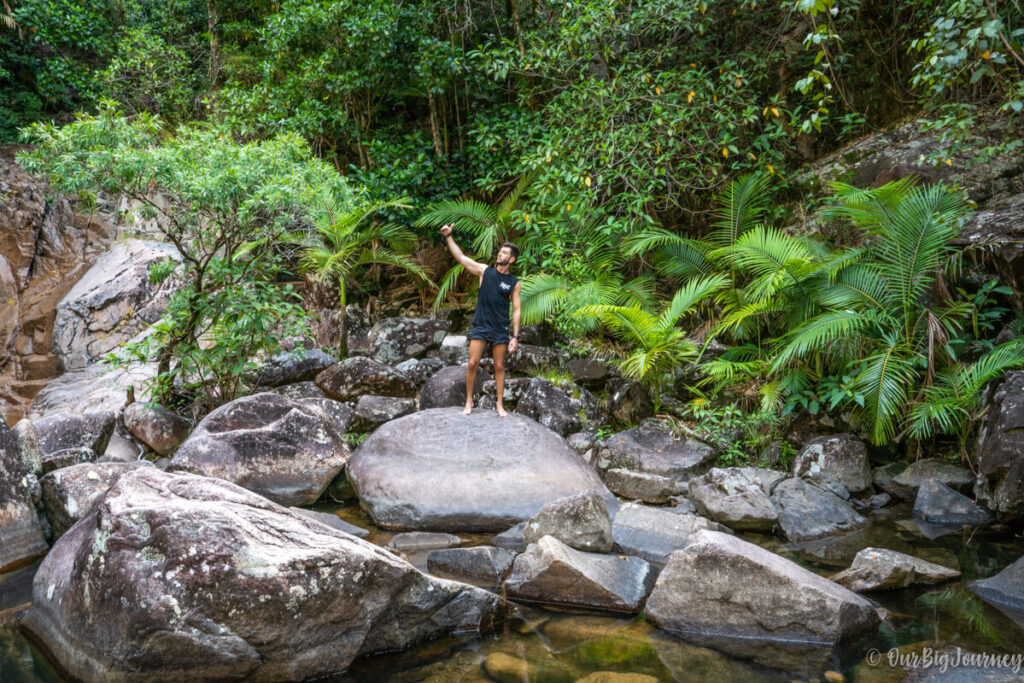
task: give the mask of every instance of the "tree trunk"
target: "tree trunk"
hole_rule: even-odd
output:
[[[345,359],[348,355],[346,321],[346,284],[344,278],[339,278],[339,301],[340,305],[339,328],[339,337],[338,348],[339,360]]]
[[[437,104],[429,85],[428,87],[428,101],[429,107],[430,123],[434,147],[437,158],[443,158],[443,153],[438,120]]]
[[[213,90],[218,77],[221,64],[221,57],[217,33],[217,25],[219,21],[215,0],[207,0],[208,27],[210,55],[209,56],[209,90]]]

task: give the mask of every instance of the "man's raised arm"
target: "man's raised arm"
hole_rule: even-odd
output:
[[[480,276],[484,273],[486,266],[471,259],[464,254],[451,235],[453,225],[449,224],[441,227],[441,234],[445,237],[447,245],[455,260],[463,266],[466,270],[474,275]]]

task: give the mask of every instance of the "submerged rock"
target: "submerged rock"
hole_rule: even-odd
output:
[[[638,612],[653,583],[654,574],[649,564],[639,557],[604,555],[577,551],[550,536],[545,536],[516,558],[511,573],[503,584],[508,597],[549,604],[579,606],[631,613]]]
[[[551,536],[577,550],[603,553],[612,550],[612,531],[611,520],[606,502],[598,491],[587,491],[547,504],[525,524],[522,537],[527,545],[533,543],[545,536]]]
[[[481,589],[429,577],[383,549],[292,512],[233,484],[211,478],[140,468],[121,477],[91,513],[61,538],[42,564],[34,580],[33,602],[21,625],[52,652],[61,668],[77,680],[106,680],[205,681],[239,679],[258,681],[300,680],[340,673],[359,655],[403,648],[434,637],[489,628],[502,614],[502,599]]]
[[[863,591],[905,588],[912,585],[940,583],[961,577],[960,572],[913,556],[891,550],[876,548],[866,548],[858,552],[850,568],[831,577],[833,581],[851,590],[859,592]]]
[[[671,555],[647,603],[645,614],[650,623],[671,631],[772,640],[796,640],[830,644],[850,639],[876,629],[880,619],[873,605],[864,598],[777,555],[736,537],[711,531],[700,531],[686,548]]]
[[[344,466],[349,454],[344,435],[344,427],[338,428],[337,419],[312,400],[295,401],[279,394],[267,392],[239,398],[214,410],[201,421],[187,441],[179,447],[171,461],[173,469],[229,480],[284,505],[304,505],[314,503]]]
[[[348,463],[347,473],[358,493],[362,505],[381,528],[394,529],[451,531],[500,531],[531,517],[548,503],[588,490],[596,490],[614,506],[615,500],[594,471],[559,436],[535,422],[513,412],[501,419],[493,412],[478,411],[466,417],[457,407],[420,411],[382,425],[361,444]]]
[[[969,584],[970,589],[977,595],[988,602],[1013,609],[1024,617],[1024,555],[993,577],[974,581]]]

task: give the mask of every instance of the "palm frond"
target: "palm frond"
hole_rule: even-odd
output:
[[[527,324],[537,324],[545,320],[554,313],[558,304],[567,297],[567,283],[564,278],[553,274],[539,273],[523,277],[521,281],[521,303],[522,323]]]
[[[768,205],[768,191],[771,180],[770,176],[762,174],[747,174],[730,183],[719,199],[709,241],[717,246],[722,247],[735,243],[741,235],[760,221]]]

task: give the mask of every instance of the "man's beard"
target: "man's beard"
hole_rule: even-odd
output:
[[[504,266],[509,265],[510,261],[511,263],[511,258],[509,258],[505,260],[497,259],[496,261],[496,265],[500,266]]]

